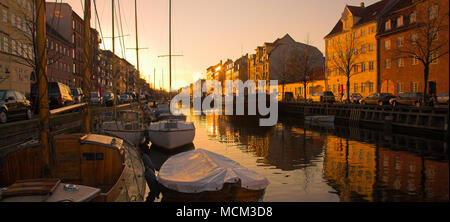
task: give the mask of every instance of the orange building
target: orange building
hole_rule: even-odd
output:
[[[439,26],[432,27],[433,17],[439,22],[443,22],[442,25],[447,26],[447,30],[437,30],[437,37],[431,48],[437,48],[438,45],[444,44],[440,51],[449,51],[448,38],[448,14],[449,2],[436,0],[403,0],[397,2],[383,17],[377,38],[379,53],[379,62],[380,84],[381,92],[389,92],[395,95],[404,92],[424,92],[424,66],[421,61],[408,52],[414,51],[418,52],[420,45],[426,45],[426,40],[424,32],[426,25],[432,29]],[[433,61],[430,65],[428,84],[429,93],[437,93],[448,92],[449,84],[449,56],[448,54]],[[422,47],[421,49],[426,53],[427,49]],[[414,44],[416,40],[420,44]],[[431,57],[436,56],[431,53]]]

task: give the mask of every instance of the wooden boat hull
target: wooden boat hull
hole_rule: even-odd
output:
[[[240,184],[224,184],[223,189],[218,191],[209,191],[198,193],[183,193],[169,189],[161,185],[162,197],[163,195],[162,202],[262,202],[265,193],[265,189],[261,190],[251,190],[240,187]]]
[[[190,144],[193,142],[195,135],[195,129],[188,129],[188,130],[166,131],[157,131],[149,130],[148,133],[149,139],[152,143],[153,144],[159,147],[171,150],[185,145]]]
[[[136,201],[144,201],[147,192],[145,178],[143,174],[145,170],[140,153],[134,145],[124,143],[123,148],[118,150],[112,148],[89,144],[80,146],[79,141],[83,134],[76,134],[74,135],[67,135],[55,136],[54,143],[55,163],[50,166],[52,177],[56,177],[60,179],[65,183],[83,185],[101,189],[100,194],[92,200],[95,202]],[[0,167],[0,187],[7,187],[19,180],[33,179],[47,177],[41,175],[45,168],[42,162],[40,146],[39,142],[20,146],[12,147],[10,151],[1,156],[2,164]]]

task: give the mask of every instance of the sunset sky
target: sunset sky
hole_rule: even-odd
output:
[[[346,4],[359,6],[362,0],[314,0],[172,0],[172,54],[183,54],[183,57],[174,57],[172,65],[172,85],[174,89],[184,86],[205,75],[206,68],[228,58],[235,60],[243,54],[254,53],[256,47],[266,42],[272,42],[288,33],[298,42],[304,42],[308,35],[312,44],[324,53],[324,36],[329,33],[340,17]],[[169,89],[169,65],[168,58],[158,58],[158,55],[168,55],[168,0],[138,0],[139,46],[147,49],[140,51],[140,61],[141,73],[148,82],[153,83],[154,71],[156,67],[156,87],[160,87],[162,80],[162,72],[164,72],[164,88]],[[125,48],[135,48],[134,0],[116,0],[116,13],[120,10],[117,4],[119,1],[122,20],[123,34],[128,36],[124,37]],[[103,37],[111,37],[111,0],[97,0],[97,6]],[[116,40],[116,54],[136,65],[136,51],[127,49],[123,55],[120,42]],[[77,14],[83,17],[82,4],[83,0],[62,0],[62,2],[69,3]],[[111,38],[105,38],[101,48],[112,49],[112,43]],[[94,13],[92,19],[92,27],[100,31],[98,23],[94,22]],[[121,35],[118,31],[120,24],[116,24],[116,36]],[[365,6],[372,4],[377,0],[366,1]],[[91,12],[95,12],[93,2]]]

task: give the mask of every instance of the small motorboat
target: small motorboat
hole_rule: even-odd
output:
[[[160,185],[162,196],[162,201],[169,202],[255,202],[262,201],[266,188],[270,182],[263,176],[242,166],[238,163],[226,157],[203,149],[197,149],[195,150],[181,153],[171,157],[163,164],[156,178]]]
[[[145,138],[145,133],[147,129],[146,128],[143,123],[144,122],[140,116],[139,112],[131,110],[126,110],[122,111],[118,111],[117,120],[113,120],[108,118],[110,116],[109,113],[105,113],[106,119],[104,116],[104,121],[101,125],[100,132],[109,135],[115,136],[125,140],[134,145],[137,146],[142,143]]]
[[[333,115],[326,115],[324,116],[305,116],[305,122],[310,123],[316,123],[320,124],[329,123],[334,123],[335,119],[335,116]]]
[[[192,143],[194,139],[195,135],[195,125],[191,122],[182,121],[177,119],[169,119],[167,120],[153,123],[149,126],[148,131],[148,139],[152,144],[162,148],[171,150]]]

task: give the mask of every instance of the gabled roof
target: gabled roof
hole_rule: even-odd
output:
[[[394,0],[383,0],[366,7],[352,6],[346,5],[346,9],[347,9],[351,12],[353,16],[359,17],[361,19],[353,26],[358,26],[363,24],[377,20],[382,13],[381,13],[387,6],[387,4]],[[325,38],[343,31],[343,25],[341,21],[342,20],[339,20],[330,33],[325,36]]]

